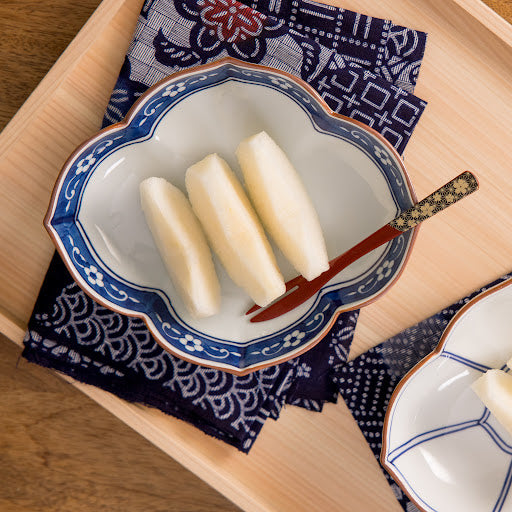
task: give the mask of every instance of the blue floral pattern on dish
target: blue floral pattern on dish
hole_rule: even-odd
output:
[[[74,156],[68,163],[59,187],[49,224],[59,240],[60,247],[71,261],[75,275],[107,303],[139,315],[146,315],[148,323],[165,345],[184,355],[192,353],[206,364],[222,362],[226,368],[245,369],[267,362],[288,352],[300,350],[327,327],[335,313],[341,308],[357,304],[375,295],[393,280],[403,265],[412,237],[412,232],[406,233],[387,244],[385,251],[371,270],[349,282],[325,286],[317,296],[315,303],[303,317],[285,329],[264,338],[253,340],[241,347],[231,342],[189,331],[183,321],[179,321],[171,303],[155,291],[142,288],[121,278],[109,269],[89,247],[86,234],[78,219],[82,194],[90,177],[102,160],[124,146],[151,138],[159,122],[167,112],[189,95],[229,80],[234,80],[271,88],[289,97],[301,107],[317,131],[329,134],[359,147],[374,161],[386,178],[398,212],[412,206],[410,192],[400,168],[390,156],[389,149],[356,123],[328,115],[320,104],[297,82],[278,72],[253,68],[227,61],[203,70],[199,69],[166,81],[141,100],[130,116],[129,127],[120,127],[101,133]],[[146,304],[153,304],[151,311],[146,309]]]

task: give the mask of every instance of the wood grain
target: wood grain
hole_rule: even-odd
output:
[[[482,189],[455,209],[440,214],[421,229],[411,261],[399,282],[383,299],[362,311],[352,354],[358,353],[438,310],[473,289],[510,270],[512,218],[508,125],[512,112],[512,56],[510,27],[476,0],[425,0],[416,3],[403,0],[345,0],[339,4],[429,31],[429,41],[417,92],[430,103],[406,152],[406,163],[419,197],[425,195],[466,167],[478,172]],[[96,130],[133,29],[141,0],[104,0],[93,21],[85,27],[0,136],[0,330],[19,343],[53,248],[40,224],[58,168],[73,147]],[[75,383],[75,386],[177,460],[247,510],[318,510],[346,512],[401,510],[345,405],[327,406],[321,415],[293,408],[286,409],[278,422],[268,421],[250,456],[245,456],[184,423],[147,408],[124,402],[98,389]],[[71,455],[76,454],[75,444],[90,447],[90,433],[72,442]],[[74,414],[71,406],[55,417],[61,422]],[[56,453],[64,459],[58,444],[35,453]],[[34,12],[46,3],[33,2]],[[20,3],[13,0],[4,4],[10,8]],[[105,429],[106,434],[113,432],[118,424]],[[72,482],[81,473],[70,472]],[[18,452],[12,460],[25,460]],[[24,42],[18,38],[16,45],[23,49]],[[44,445],[41,434],[32,434]],[[104,482],[99,475],[93,486]],[[97,413],[84,413],[88,420]],[[36,59],[38,49],[30,49]]]

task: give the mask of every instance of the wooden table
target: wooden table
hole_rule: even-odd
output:
[[[508,152],[512,141],[507,131],[512,112],[512,28],[477,0],[428,0],[418,3],[396,0],[379,2],[347,0],[339,3],[345,7],[367,12],[428,31],[430,36],[417,94],[430,102],[405,155],[411,178],[420,198],[465,167],[477,171],[482,185],[479,193],[427,223],[421,230],[409,264],[398,284],[383,298],[361,313],[353,348],[353,356],[426,317],[465,294],[512,269],[512,207],[508,198],[512,195]],[[59,166],[77,143],[96,131],[131,33],[142,0],[106,0],[0,136],[0,332],[19,345],[53,248],[40,224]],[[93,387],[74,385],[245,510],[337,510],[341,511],[400,510],[375,461],[345,405],[327,406],[321,415],[294,408],[286,408],[278,422],[268,421],[250,456],[246,456],[179,421],[151,409],[124,402]],[[498,5],[506,15],[511,3],[505,1]]]

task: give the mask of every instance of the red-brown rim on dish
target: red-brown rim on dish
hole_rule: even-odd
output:
[[[287,79],[295,82],[314,98],[328,115],[334,118],[341,119],[361,128],[379,140],[394,156],[400,166],[413,201],[417,201],[415,192],[401,157],[394,147],[377,131],[358,121],[332,111],[319,94],[309,84],[287,72],[256,64],[246,63],[230,57],[226,57],[214,62],[178,72],[160,81],[151,87],[136,101],[122,121],[107,127],[98,132],[76,148],[68,158],[62,168],[54,186],[48,209],[43,222],[45,227],[72,277],[82,289],[86,293],[94,300],[105,307],[121,314],[142,319],[157,342],[168,352],[182,359],[202,366],[219,369],[236,375],[242,376],[260,369],[282,363],[298,356],[311,349],[324,338],[338,317],[343,312],[358,309],[374,302],[389,290],[396,282],[401,275],[410,256],[420,226],[414,228],[409,247],[399,271],[383,290],[373,297],[356,306],[347,308],[339,307],[333,315],[330,322],[304,347],[295,352],[289,353],[270,361],[242,369],[238,369],[220,364],[209,364],[193,357],[167,345],[146,314],[127,310],[111,303],[100,296],[84,281],[71,262],[50,223],[56,206],[57,197],[69,167],[75,156],[96,139],[111,131],[116,131],[127,127],[145,99],[155,91],[165,85],[202,70],[209,70],[229,64],[254,70],[260,70],[280,75]]]
[[[441,353],[451,332],[460,319],[477,303],[488,296],[512,284],[512,279],[507,279],[473,298],[456,313],[444,330],[439,342],[435,349],[408,371],[395,388],[390,399],[385,416],[382,434],[382,445],[380,457],[381,464],[392,477],[402,490],[421,512],[429,512],[415,497],[411,495],[402,482],[399,476],[386,461],[387,445],[387,438],[390,426],[389,425],[390,419],[394,405],[402,389],[413,376],[425,365]]]

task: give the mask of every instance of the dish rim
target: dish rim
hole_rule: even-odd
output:
[[[386,458],[388,449],[387,443],[387,439],[390,428],[390,420],[396,401],[401,393],[402,389],[416,373],[433,360],[438,358],[445,346],[451,333],[457,324],[468,312],[471,309],[482,300],[504,288],[512,285],[512,277],[501,282],[482,292],[469,301],[455,314],[446,327],[435,349],[412,367],[404,376],[397,385],[392,394],[386,411],[382,433],[382,444],[380,458],[380,463],[407,496],[421,512],[429,512],[407,489],[400,478],[400,475],[394,471],[391,465],[387,464]]]
[[[137,99],[123,119],[98,131],[74,149],[62,166],[53,188],[48,208],[43,221],[44,226],[70,274],[82,290],[97,303],[117,313],[142,320],[157,343],[167,352],[191,363],[209,368],[218,369],[239,376],[243,376],[258,370],[286,362],[314,348],[327,334],[341,313],[359,309],[374,302],[390,290],[398,280],[405,268],[413,249],[420,226],[413,227],[409,245],[400,268],[386,286],[374,296],[356,305],[345,307],[341,305],[335,310],[329,322],[305,345],[296,351],[291,351],[271,360],[262,362],[243,368],[236,368],[231,365],[204,361],[181,351],[161,339],[161,335],[146,313],[134,311],[112,303],[96,292],[76,270],[51,223],[54,215],[61,186],[67,175],[68,167],[77,155],[97,139],[110,132],[121,130],[128,127],[147,97],[165,84],[169,84],[192,74],[231,64],[240,67],[280,75],[284,78],[294,82],[316,101],[327,116],[343,120],[360,128],[379,140],[394,157],[398,164],[413,202],[417,202],[417,196],[402,158],[398,152],[387,139],[374,129],[359,121],[333,111],[317,91],[305,81],[285,71],[258,64],[249,63],[230,57],[224,57],[212,62],[177,72],[159,81],[148,89]]]

